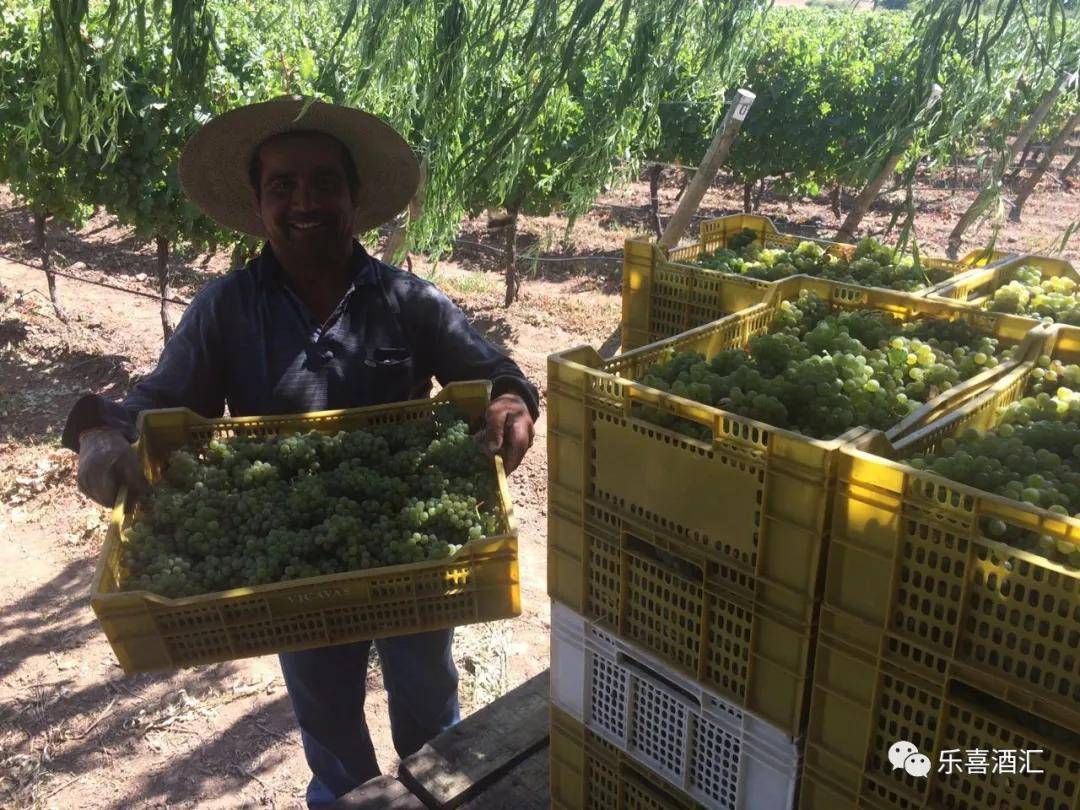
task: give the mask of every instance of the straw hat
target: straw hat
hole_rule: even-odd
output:
[[[192,202],[208,216],[223,226],[247,234],[265,238],[267,233],[254,209],[248,171],[256,148],[268,137],[293,130],[315,130],[334,136],[349,149],[356,165],[359,181],[356,215],[356,233],[369,230],[390,220],[410,202],[419,182],[418,164],[409,145],[394,129],[377,117],[357,109],[329,104],[297,96],[282,96],[269,101],[248,105],[231,110],[209,121],[189,139],[180,157],[179,171],[182,188]]]

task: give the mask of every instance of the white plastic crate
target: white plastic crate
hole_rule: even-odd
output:
[[[552,703],[662,778],[708,808],[719,810],[791,810],[799,769],[799,745],[783,731],[734,706],[648,654],[590,622],[561,603],[551,603],[551,669],[550,694]]]

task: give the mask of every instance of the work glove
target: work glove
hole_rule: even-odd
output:
[[[87,496],[102,505],[112,509],[114,505],[120,485],[126,485],[130,494],[137,498],[149,492],[149,485],[143,474],[137,454],[122,433],[114,428],[100,427],[82,431],[79,435],[79,458],[77,478],[78,487]]]

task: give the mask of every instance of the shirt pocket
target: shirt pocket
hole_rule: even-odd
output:
[[[363,362],[367,373],[369,396],[374,403],[387,403],[409,399],[414,386],[414,360],[409,348],[388,346],[389,347],[372,347]]]
[[[412,358],[410,350],[404,347],[375,347],[370,350],[364,364],[371,368],[393,370],[407,366],[411,368]]]

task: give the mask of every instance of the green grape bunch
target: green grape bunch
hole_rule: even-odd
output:
[[[956,438],[945,438],[936,450],[915,455],[906,460],[913,467],[1062,516],[1080,518],[1080,368],[1045,356],[1040,358],[1022,399],[1001,408],[990,430],[967,429]],[[1039,555],[1069,568],[1080,569],[1080,545],[1071,540],[1035,532],[995,518],[983,520],[980,528],[987,537]]]
[[[205,447],[173,451],[160,481],[136,513],[122,540],[123,589],[145,589],[166,597],[179,597],[329,574],[450,558],[471,542],[500,534],[504,525],[494,467],[470,435],[468,423],[451,406],[440,406],[431,417],[407,422],[379,424],[333,434],[301,433],[268,440],[243,437],[211,440]]]
[[[1023,265],[1005,270],[1003,283],[985,302],[984,307],[989,310],[1039,318],[1045,322],[1056,322],[1080,326],[1080,288],[1075,280],[1067,276],[1045,276],[1039,267],[1032,265]]]
[[[828,252],[817,242],[803,241],[793,248],[763,248],[757,241],[757,233],[747,228],[728,239],[727,246],[699,257],[696,264],[707,269],[773,282],[797,274],[808,275],[856,285],[915,292],[949,278],[948,270],[924,267],[911,256],[900,256],[896,250],[868,237],[859,242],[850,259]]]
[[[1000,363],[1012,350],[1000,350],[996,340],[980,333],[964,322],[922,318],[905,323],[884,312],[874,310],[834,311],[814,293],[804,293],[795,301],[784,301],[777,307],[769,332],[752,337],[745,348],[723,350],[710,359],[694,351],[680,352],[646,370],[639,381],[650,387],[816,438],[833,438],[856,426],[889,429],[936,395]],[[639,406],[643,418],[706,440],[710,431],[661,407]]]

